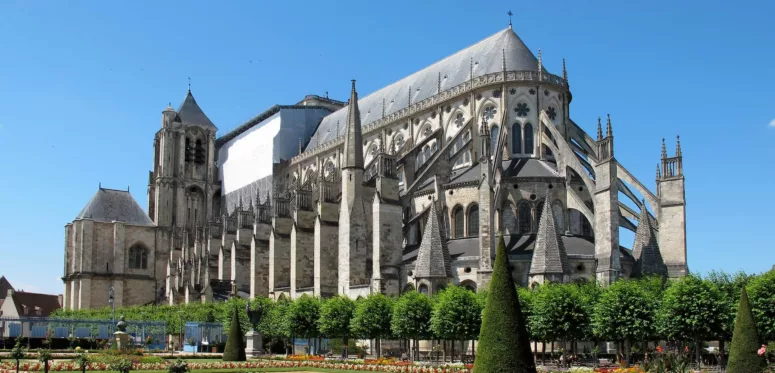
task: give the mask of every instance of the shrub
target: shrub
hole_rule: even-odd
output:
[[[223,361],[246,361],[245,346],[243,340],[243,334],[240,323],[238,309],[235,305],[233,313],[226,345],[223,355]]]
[[[189,370],[188,364],[183,360],[179,357],[174,363],[170,364],[168,371],[170,373],[187,373]]]
[[[478,373],[504,372],[525,373],[536,373],[536,368],[530,349],[528,337],[515,286],[509,267],[508,255],[502,235],[498,243],[495,262],[483,316],[479,340],[478,353],[475,360],[474,371]]]
[[[122,359],[117,362],[113,364],[110,365],[110,369],[113,370],[123,373],[127,373],[132,370],[133,366],[131,361],[127,359]]]
[[[765,362],[763,358],[757,356],[757,352],[761,345],[759,339],[748,299],[747,293],[745,288],[743,288],[741,294],[732,340],[728,365],[727,370],[728,373],[760,373],[764,368]]]

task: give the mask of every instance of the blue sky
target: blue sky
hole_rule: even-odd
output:
[[[591,134],[595,131],[596,117],[612,114],[618,160],[652,189],[663,136],[672,154],[676,134],[681,134],[686,182],[689,269],[700,272],[716,269],[761,272],[775,264],[775,246],[772,239],[775,177],[773,173],[775,126],[775,47],[775,30],[771,25],[775,1],[571,1],[535,2],[513,1],[338,1],[334,2],[192,1],[41,1],[7,0],[0,2],[0,273],[17,287],[30,291],[62,292],[64,225],[78,213],[99,186],[129,190],[145,208],[148,171],[152,165],[152,139],[160,124],[161,112],[170,101],[176,108],[185,96],[189,75],[195,97],[222,134],[274,104],[294,104],[306,94],[325,94],[345,101],[351,79],[356,79],[362,96],[426,66],[508,26],[507,10],[514,11],[514,29],[535,53],[541,47],[547,70],[559,74],[563,57],[567,59],[572,94],[571,117]],[[622,245],[631,246],[632,235],[624,234]]]

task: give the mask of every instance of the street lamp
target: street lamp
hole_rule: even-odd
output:
[[[109,303],[112,307],[112,319],[113,327],[115,327],[115,308],[114,293],[114,289],[113,285],[109,285],[109,294],[108,301]]]

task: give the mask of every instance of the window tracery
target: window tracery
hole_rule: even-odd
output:
[[[468,227],[469,231],[468,237],[477,237],[479,234],[479,213],[477,204],[473,204],[469,209],[468,218]]]
[[[518,154],[522,152],[522,130],[521,125],[518,121],[512,125],[512,153]]]
[[[528,154],[532,154],[534,151],[534,134],[533,127],[531,123],[526,123],[524,129],[524,153]]]
[[[518,117],[526,117],[528,114],[530,110],[527,103],[518,103],[515,108],[514,110],[516,113]]]
[[[129,251],[128,262],[128,267],[132,269],[147,269],[148,254],[148,250],[143,247],[139,245],[136,245],[131,247]]]

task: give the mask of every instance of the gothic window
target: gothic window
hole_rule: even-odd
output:
[[[412,224],[410,225],[408,241],[410,245],[418,244],[417,243],[417,224]]]
[[[516,154],[521,153],[522,149],[522,131],[520,123],[517,122],[512,125],[512,153]]]
[[[524,129],[524,154],[532,154],[534,150],[534,138],[533,127],[531,123],[526,123]]]
[[[455,118],[454,122],[458,128],[462,126],[464,123],[465,119],[463,114],[462,113],[458,113]]]
[[[370,149],[370,153],[372,156],[376,156],[378,153],[378,148],[377,144],[373,144]]]
[[[501,229],[504,235],[517,233],[517,221],[513,206],[510,202],[503,207],[501,214]]]
[[[587,237],[591,237],[593,236],[592,232],[592,228],[589,222],[586,218],[586,217],[582,215],[581,218],[582,232],[582,236]]]
[[[432,154],[431,149],[432,148],[428,145],[425,145],[423,149],[424,157],[424,163],[430,160],[431,154]]]
[[[428,295],[429,293],[429,289],[427,285],[425,284],[421,284],[419,287],[419,293],[421,294]]]
[[[465,223],[464,212],[462,207],[458,205],[453,209],[454,229],[454,238],[461,238],[465,236],[464,225]]]
[[[186,138],[185,141],[184,162],[189,162],[193,160],[194,152],[193,146],[192,146],[190,138]]]
[[[332,161],[328,161],[326,164],[325,169],[326,176],[330,176],[335,172],[336,168],[333,162]]]
[[[404,144],[405,143],[403,134],[399,133],[395,137],[393,142],[395,151],[397,153],[403,148]]]
[[[434,141],[431,146],[432,152],[433,153],[437,152],[438,150],[438,142]]]
[[[128,257],[129,261],[128,263],[128,267],[134,269],[146,269],[148,260],[148,250],[138,244],[130,248]]]
[[[516,113],[518,117],[526,117],[528,114],[530,110],[527,103],[518,103],[515,109],[514,110]]]
[[[483,118],[488,122],[494,118],[497,112],[497,109],[493,106],[490,105],[485,108],[483,112]]]
[[[550,106],[551,107],[548,107],[547,113],[549,117],[551,120],[555,120],[556,116],[557,115],[556,110],[554,107]]]
[[[445,236],[446,239],[452,238],[450,227],[450,223],[448,210],[445,206],[442,213],[444,222]]]
[[[522,201],[518,206],[518,215],[519,233],[529,233],[531,229],[531,213],[529,204],[525,201]]]
[[[197,139],[195,143],[194,154],[194,162],[197,164],[204,164],[205,162],[205,149],[200,139]]]
[[[463,135],[463,140],[464,142],[468,142],[471,138],[471,134],[470,131],[466,131]]]
[[[565,231],[564,226],[564,213],[563,208],[559,201],[555,201],[553,205],[552,206],[552,210],[554,217],[556,226],[560,232],[564,232]]]
[[[477,237],[479,233],[479,218],[478,205],[474,204],[469,208],[468,219],[468,223],[469,237]]]
[[[545,201],[541,201],[537,204],[536,211],[536,217],[535,226],[538,227],[544,207]]]
[[[424,137],[430,136],[432,132],[430,125],[429,125],[425,127],[422,133]]]
[[[497,125],[493,125],[491,129],[491,149],[494,153],[496,148],[498,144],[499,126]]]

